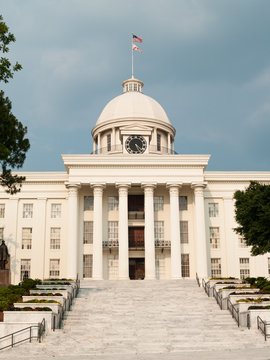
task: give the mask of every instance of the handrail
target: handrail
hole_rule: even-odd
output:
[[[11,337],[11,342],[10,344],[0,348],[0,350],[2,350],[10,347],[14,347],[14,345],[16,345],[25,341],[29,340],[29,342],[32,342],[32,339],[37,339],[40,343],[45,330],[45,318],[43,318],[42,322],[37,324],[38,325],[32,325],[30,326],[14,332],[10,334],[4,336],[0,338],[0,342],[3,340],[8,338]],[[28,329],[29,331],[29,336],[23,339],[14,342],[14,335],[17,334],[27,331]],[[37,335],[33,335],[32,330],[34,328],[38,328]]]
[[[216,289],[217,288],[213,287],[213,295],[216,300],[217,304],[221,307],[219,308],[222,309],[222,295],[221,293],[219,294]]]
[[[267,326],[270,326],[270,322],[264,321],[259,317],[261,316],[257,316],[257,327],[263,334],[266,342],[268,336],[269,338],[270,336],[270,334],[267,334]]]
[[[199,278],[197,272],[196,273],[196,277],[197,283],[199,287],[201,286]]]
[[[227,307],[230,312],[232,316],[232,319],[233,317],[236,321],[239,328],[240,325],[240,322],[239,309],[236,309],[236,308],[232,303],[229,297],[227,299]]]

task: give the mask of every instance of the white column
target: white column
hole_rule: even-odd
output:
[[[116,146],[115,131],[115,127],[113,127],[112,130],[112,140],[111,138],[112,146],[112,151],[116,151]]]
[[[151,140],[151,145],[156,146],[157,146],[157,128],[155,128],[153,129],[153,133],[152,137],[153,136]]]
[[[206,185],[205,183],[196,183],[191,185],[194,190],[195,206],[195,233],[196,255],[196,271],[198,275],[199,279],[206,278],[208,277],[207,254],[206,236],[205,221],[204,199],[203,190]]]
[[[181,279],[181,254],[180,231],[179,208],[179,190],[180,184],[166,184],[169,189],[170,199],[170,220],[171,254],[171,279]]]
[[[103,184],[92,184],[94,196],[94,205],[93,228],[93,280],[103,280],[103,220],[102,204],[103,200],[103,188],[106,186]]]
[[[169,133],[168,134],[168,154],[172,153],[171,152],[171,137]]]
[[[98,138],[97,142],[98,140],[97,147],[98,148],[97,153],[100,154],[101,152],[101,135],[99,131],[98,136]]]
[[[129,279],[129,255],[128,232],[128,189],[130,186],[130,184],[116,184],[119,190],[119,224],[118,228],[119,244],[119,279],[124,280]]]
[[[95,154],[96,150],[96,141],[94,137],[93,138],[93,154]]]
[[[144,234],[145,244],[145,280],[151,280],[156,278],[155,269],[155,249],[154,226],[154,203],[153,199],[155,184],[141,184],[144,189],[144,197],[145,219],[145,230]]]
[[[77,268],[78,256],[78,189],[80,188],[80,184],[69,183],[65,185],[68,189],[68,228],[67,251],[67,264],[66,277],[69,278],[76,279],[78,270]]]

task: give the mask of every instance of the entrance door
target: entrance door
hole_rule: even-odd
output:
[[[129,248],[144,248],[144,227],[129,227]]]
[[[129,258],[129,276],[131,280],[143,280],[145,276],[145,259],[143,258]]]

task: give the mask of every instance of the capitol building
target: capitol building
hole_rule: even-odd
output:
[[[26,277],[37,278],[74,278],[100,280],[153,279],[173,279],[188,278],[225,277],[268,276],[270,272],[270,254],[252,257],[244,239],[238,236],[233,230],[235,226],[233,192],[247,188],[251,180],[270,184],[270,172],[246,172],[206,171],[211,155],[188,155],[176,154],[174,150],[175,129],[161,105],[143,92],[143,82],[134,77],[123,82],[123,93],[113,99],[104,107],[92,131],[93,145],[92,153],[80,155],[62,155],[65,172],[20,172],[26,178],[21,191],[14,195],[7,194],[0,186],[0,239],[4,239],[10,254],[11,283],[16,284]]]

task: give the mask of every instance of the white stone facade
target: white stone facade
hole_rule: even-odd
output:
[[[142,81],[131,79],[123,83],[124,93],[111,101],[103,110],[92,132],[93,140],[93,153],[84,155],[62,155],[66,172],[36,172],[20,173],[27,177],[20,193],[11,196],[0,187],[0,231],[9,249],[11,257],[11,283],[17,283],[25,276],[36,278],[92,278],[97,280],[138,278],[153,279],[178,279],[182,277],[195,278],[196,272],[200,278],[213,276],[268,276],[270,254],[251,258],[249,249],[233,230],[235,226],[233,193],[238,189],[245,189],[252,179],[270,184],[270,172],[211,172],[205,170],[211,155],[179,155],[174,153],[174,142],[175,130],[161,106],[154,100],[142,93]]]

